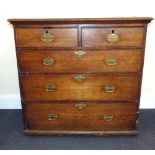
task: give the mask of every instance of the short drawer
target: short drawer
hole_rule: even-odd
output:
[[[92,131],[96,131],[107,130],[111,131],[126,130],[131,130],[135,129],[137,117],[137,108],[138,108],[136,103],[100,103],[76,102],[68,103],[64,102],[62,103],[56,102],[58,103],[41,102],[43,103],[36,102],[32,102],[28,103],[28,101],[24,109],[25,117],[27,128],[33,130],[33,129],[38,130],[59,130],[63,131],[67,130],[71,131],[85,131],[83,130]],[[80,106],[82,107],[84,108],[80,108]]]
[[[17,47],[76,47],[78,42],[77,39],[77,32],[78,32],[77,28],[17,28],[15,29],[16,35],[16,41]]]
[[[140,72],[141,68],[142,58],[143,54],[142,50],[138,49],[128,50],[130,49],[126,49],[122,50],[102,50],[90,51],[82,50],[84,51],[72,50],[60,50],[62,51],[54,50],[51,51],[47,50],[21,50],[18,52],[19,64],[21,73],[22,72],[30,72],[35,73],[39,72],[48,73],[93,73],[116,72],[116,73],[121,72]]]
[[[140,77],[138,76],[126,75],[122,76],[114,75],[101,75],[95,74],[97,75],[79,74],[68,74],[64,75],[52,74],[54,75],[40,76],[23,76],[22,78],[22,82],[21,82],[23,90],[23,96],[25,100],[45,100],[43,101],[52,100],[83,100],[87,101],[92,100],[109,100],[107,101],[114,100],[137,100],[139,95],[139,91]]]
[[[142,46],[143,44],[144,32],[144,28],[142,27],[136,28],[138,27],[132,28],[126,28],[128,27],[120,28],[92,28],[88,27],[90,28],[82,28],[82,44],[84,47],[95,46],[99,47],[100,46]]]

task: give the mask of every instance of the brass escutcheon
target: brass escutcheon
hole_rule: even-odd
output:
[[[41,40],[45,42],[50,42],[54,40],[54,35],[53,34],[45,33],[41,36]]]
[[[43,59],[43,64],[48,66],[49,65],[53,65],[54,63],[54,59],[49,57],[47,57]]]
[[[79,109],[77,110],[83,110],[86,106],[86,104],[82,103],[77,103],[76,102],[75,107]]]
[[[112,121],[113,119],[113,115],[111,115],[107,114],[109,115],[104,115],[103,118],[105,121]]]
[[[119,40],[119,36],[117,34],[113,33],[110,33],[112,34],[107,35],[107,41],[111,42],[115,42]]]
[[[74,76],[74,79],[78,82],[80,82],[86,79],[86,77],[82,75],[78,75]]]
[[[49,121],[53,121],[57,119],[58,116],[55,114],[49,114],[47,118],[48,118]]]
[[[74,51],[74,55],[79,58],[83,57],[86,53],[85,51]]]
[[[107,85],[105,86],[104,87],[104,91],[108,93],[111,93],[115,91],[116,89],[117,88],[113,85]]]
[[[117,58],[113,57],[109,57],[105,59],[106,66],[107,65],[116,65],[117,63]]]
[[[45,91],[50,92],[54,92],[56,89],[56,85],[54,84],[49,84],[45,85]]]

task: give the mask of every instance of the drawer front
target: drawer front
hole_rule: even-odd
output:
[[[55,73],[59,72],[60,73],[94,73],[115,72],[140,72],[141,68],[141,64],[143,52],[142,51],[137,49],[132,49],[134,50],[108,50],[86,51],[66,51],[60,51],[56,50],[52,51],[42,50],[37,51],[31,50],[22,50],[18,52],[18,55],[20,67],[20,71],[23,72],[40,72],[51,73],[51,72]]]
[[[125,28],[82,28],[82,45],[85,46],[142,46],[143,44],[144,32],[144,28],[127,28],[123,27]]]
[[[77,39],[77,32],[78,32],[77,28],[47,28],[49,29],[41,28],[17,28],[15,29],[16,33],[16,39],[17,47],[76,47],[78,42]]]
[[[22,79],[23,97],[27,100],[81,100],[115,100],[134,100],[138,99],[139,93],[139,89],[140,77],[138,76],[126,76],[104,75],[96,75],[79,74],[59,75],[55,75],[57,74],[50,76],[23,76]]]
[[[69,131],[73,130],[82,131],[86,130],[90,131],[111,130],[133,130],[135,127],[137,116],[137,104],[135,103],[89,103],[85,102],[77,103],[54,103],[50,104],[49,102],[40,103],[36,102],[32,102],[31,104],[26,104],[25,109],[24,107],[26,121],[28,130],[29,129],[46,130],[69,130]],[[85,105],[83,109],[79,109],[77,105],[79,104],[84,105]]]

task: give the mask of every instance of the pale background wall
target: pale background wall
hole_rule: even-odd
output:
[[[17,108],[21,108],[20,104],[19,95],[19,89],[17,73],[17,67],[15,53],[15,47],[14,42],[13,31],[12,26],[7,23],[7,18],[69,18],[100,17],[114,17],[145,16],[150,16],[155,18],[155,6],[153,3],[154,0],[93,0],[0,0],[0,108],[4,109],[11,108],[15,109]],[[148,28],[147,42],[145,62],[143,81],[142,89],[141,108],[155,108],[155,53],[155,22],[153,21]]]

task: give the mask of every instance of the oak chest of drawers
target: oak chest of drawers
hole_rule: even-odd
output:
[[[25,133],[32,134],[118,134],[137,134],[137,129],[139,109],[142,75],[145,47],[147,25],[153,18],[145,17],[147,18],[129,18],[85,19],[9,19],[8,21],[14,25],[17,60],[18,64],[21,98],[23,110]]]

